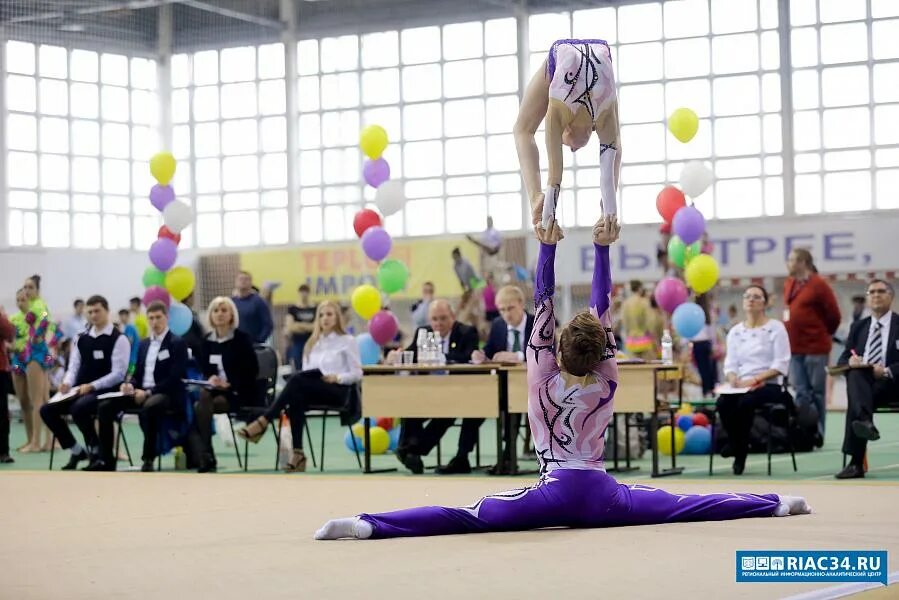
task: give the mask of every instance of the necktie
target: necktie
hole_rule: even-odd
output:
[[[869,346],[867,363],[873,365],[878,365],[882,363],[882,325],[878,321],[875,325],[874,330],[869,341]]]
[[[511,352],[520,352],[521,348],[520,331],[516,329],[512,329],[513,339],[512,347]]]

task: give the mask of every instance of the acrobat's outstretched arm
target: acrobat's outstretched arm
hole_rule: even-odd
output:
[[[604,214],[594,227],[593,232],[595,260],[590,303],[591,312],[607,327],[611,327],[611,315],[609,310],[611,303],[612,280],[609,253],[609,246],[618,239],[620,231],[616,215]]]
[[[555,332],[554,297],[555,287],[554,266],[556,243],[564,236],[554,220],[547,231],[542,235],[536,268],[534,297],[535,305],[535,321],[526,351],[529,380],[538,380],[557,373],[559,369],[554,353]]]
[[[536,207],[542,198],[542,188],[540,178],[539,151],[535,138],[536,133],[547,112],[549,97],[548,97],[550,81],[545,61],[532,78],[524,94],[517,119],[513,129],[521,173],[532,209]],[[535,219],[534,224],[539,221]]]
[[[597,118],[595,125],[600,144],[601,190],[603,205],[603,213],[607,215],[617,214],[617,192],[620,173],[622,149],[621,145],[617,98],[615,98]]]

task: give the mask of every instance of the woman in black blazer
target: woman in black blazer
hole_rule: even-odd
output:
[[[208,317],[210,332],[203,340],[200,367],[211,388],[202,390],[199,399],[195,404],[195,418],[193,432],[194,444],[199,456],[199,472],[215,472],[217,465],[212,445],[212,422],[214,414],[232,412],[244,406],[257,404],[256,381],[259,369],[252,339],[244,332],[238,329],[239,317],[233,301],[226,297],[217,297],[209,304]]]

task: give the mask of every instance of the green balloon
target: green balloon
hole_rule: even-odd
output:
[[[165,280],[166,276],[165,273],[151,266],[146,268],[143,274],[142,281],[145,288],[148,288],[152,286],[156,286],[165,287]]]
[[[702,244],[700,240],[686,246],[679,236],[673,235],[669,241],[668,246],[668,254],[669,258],[677,267],[682,268],[693,258],[701,253]]]
[[[377,277],[379,286],[384,293],[391,294],[400,291],[405,287],[409,274],[406,266],[402,261],[395,259],[389,259],[382,262],[378,269]]]

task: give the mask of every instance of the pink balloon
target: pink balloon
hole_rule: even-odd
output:
[[[363,176],[366,183],[374,188],[378,188],[382,184],[390,179],[390,166],[384,158],[377,158],[379,159],[365,161],[363,168]]]
[[[168,307],[171,305],[171,296],[167,290],[159,286],[152,286],[147,288],[142,299],[144,305],[146,306],[155,301],[161,301]]]
[[[685,284],[681,280],[674,277],[664,277],[656,286],[654,292],[654,296],[659,306],[666,312],[671,313],[680,305],[687,301],[688,291]]]
[[[385,310],[381,310],[373,316],[369,323],[369,332],[375,342],[382,346],[392,340],[396,335],[399,329],[399,325],[397,319],[393,313]]]

